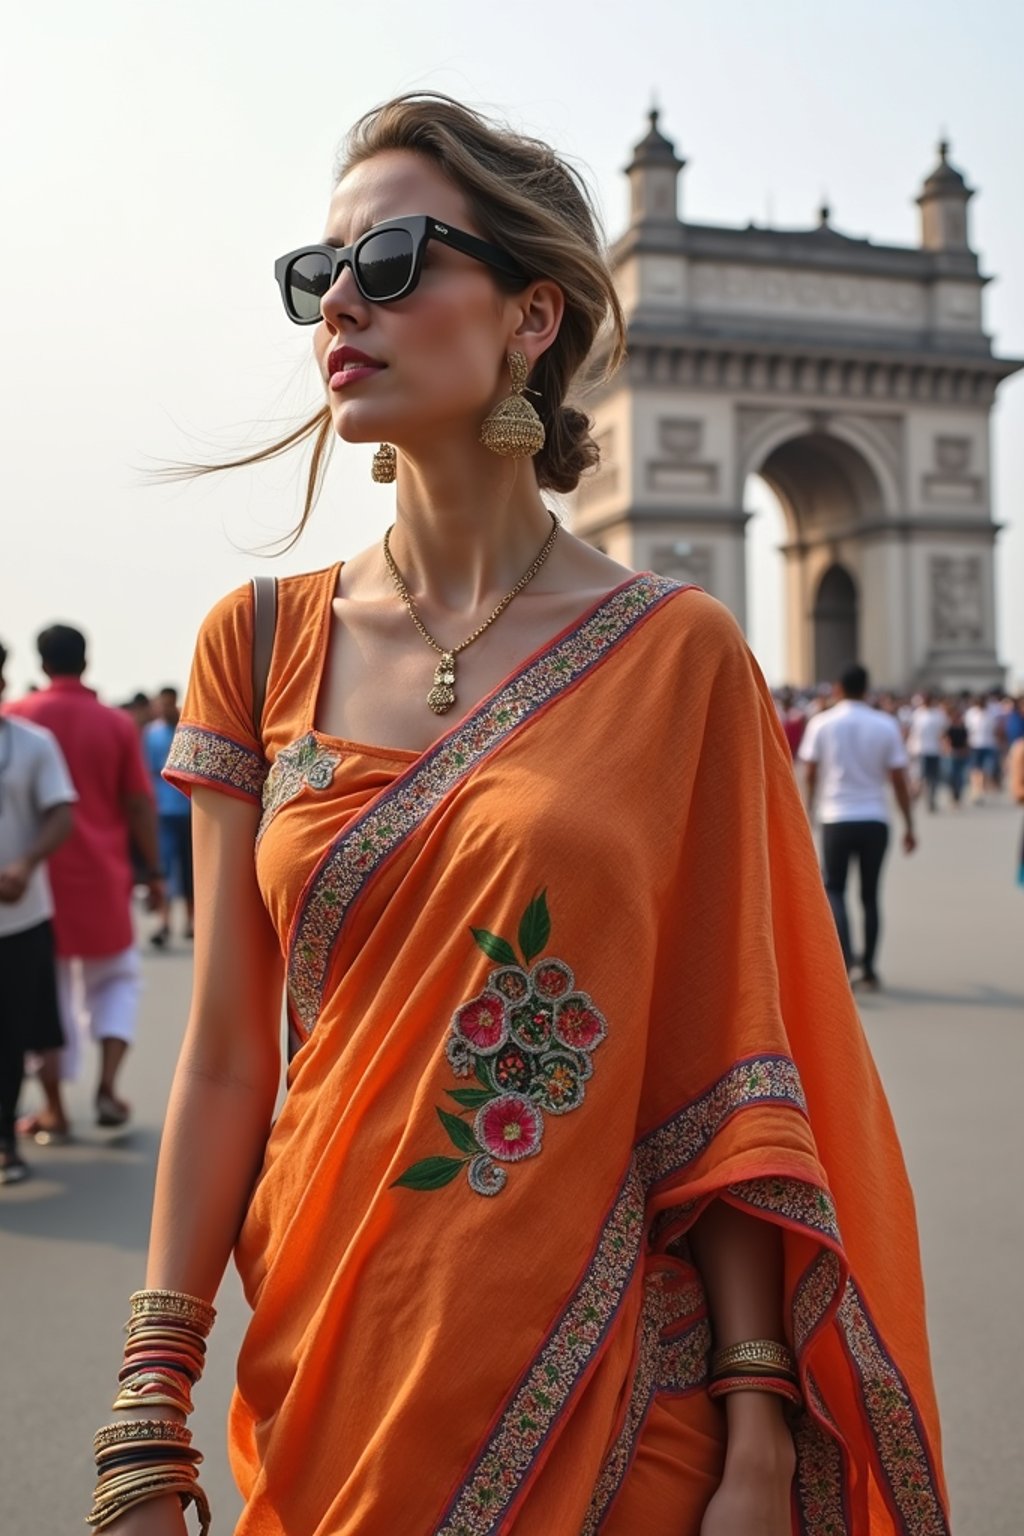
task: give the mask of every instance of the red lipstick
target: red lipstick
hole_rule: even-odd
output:
[[[332,351],[327,358],[327,372],[329,387],[333,390],[341,389],[383,370],[387,365],[354,347],[346,345]]]

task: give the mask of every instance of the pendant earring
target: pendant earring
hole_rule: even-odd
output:
[[[372,457],[371,473],[372,479],[375,483],[391,483],[395,481],[397,472],[397,454],[393,445],[383,441]]]
[[[499,455],[518,458],[535,456],[545,444],[544,425],[535,409],[524,396],[529,369],[525,355],[518,351],[511,351],[507,356],[513,392],[495,407],[481,425],[479,441],[490,450]]]

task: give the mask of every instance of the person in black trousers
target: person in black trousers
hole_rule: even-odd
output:
[[[837,684],[837,703],[810,720],[798,753],[805,775],[805,802],[810,816],[817,797],[822,834],[823,874],[847,968],[851,975],[857,963],[854,954],[845,894],[850,862],[858,862],[864,936],[859,984],[872,990],[880,986],[875,964],[880,928],[879,886],[889,839],[888,787],[893,790],[905,824],[903,847],[908,855],[916,847],[907,774],[908,759],[899,726],[893,718],[865,703],[869,674],[857,663],[845,669]]]

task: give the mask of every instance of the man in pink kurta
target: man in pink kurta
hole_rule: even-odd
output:
[[[104,1125],[121,1125],[130,1112],[116,1091],[117,1074],[134,1034],[141,975],[134,943],[130,902],[133,882],[128,840],[133,837],[146,863],[151,900],[159,898],[161,887],[153,797],[136,730],[126,714],[102,704],[82,682],[85,662],[85,636],[69,626],[55,625],[41,633],[36,644],[50,686],[8,707],[10,711],[52,731],[65,755],[78,797],[74,833],[51,859],[59,992],[66,1048],[44,1056],[39,1076],[47,1099],[45,1111],[25,1121],[25,1130],[41,1141],[62,1139],[68,1127],[59,1081],[77,1075],[83,1027],[87,1022],[100,1047],[100,1073],[96,1096],[97,1122]]]

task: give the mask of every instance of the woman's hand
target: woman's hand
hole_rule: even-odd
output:
[[[788,1476],[753,1470],[731,1470],[727,1467],[719,1487],[706,1509],[700,1529],[700,1536],[792,1536],[791,1496],[792,1473]]]
[[[751,1391],[730,1394],[726,1400],[728,1425],[726,1459],[720,1486],[706,1508],[699,1536],[792,1536],[791,1487],[796,1467],[795,1447],[782,1410],[781,1399],[770,1394]]]
[[[105,1529],[105,1536],[189,1536],[184,1511],[177,1495],[169,1495],[152,1499],[131,1509]]]

